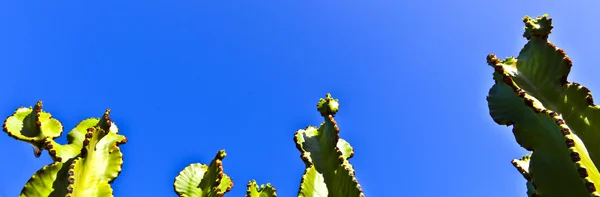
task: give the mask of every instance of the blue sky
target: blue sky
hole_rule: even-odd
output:
[[[0,101],[0,116],[7,117],[19,106],[30,106],[43,99],[46,109],[69,130],[80,120],[101,115],[106,108],[112,108],[112,118],[130,142],[121,146],[125,159],[122,173],[112,186],[116,196],[175,196],[172,187],[174,176],[188,164],[198,162],[209,163],[219,149],[226,149],[225,172],[234,179],[235,186],[228,196],[243,196],[247,181],[255,179],[260,183],[270,182],[277,188],[279,196],[295,196],[304,166],[292,139],[295,130],[322,122],[315,105],[328,91],[340,99],[341,107],[337,119],[343,136],[355,149],[355,156],[350,161],[367,196],[377,197],[398,196],[525,196],[525,181],[509,162],[525,153],[514,140],[509,128],[496,125],[489,116],[485,97],[492,84],[492,68],[486,65],[485,58],[489,52],[504,57],[517,54],[525,42],[521,18],[525,15],[535,16],[547,13],[554,18],[555,29],[550,39],[573,59],[574,65],[569,80],[581,83],[597,94],[600,90],[596,53],[600,48],[599,26],[593,22],[600,16],[597,10],[600,3],[591,1],[570,4],[545,1],[431,1],[329,1],[325,2],[255,1],[108,1],[97,2],[30,2],[0,1],[0,82],[3,86]],[[29,145],[2,134],[0,140],[0,197],[17,196],[24,184],[34,172],[51,161],[46,152],[36,160]]]

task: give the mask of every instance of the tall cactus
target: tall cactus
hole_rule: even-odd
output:
[[[62,134],[63,126],[58,120],[52,118],[51,114],[42,110],[42,102],[40,101],[33,107],[20,107],[4,121],[3,129],[8,135],[16,139],[30,143],[34,147],[34,156],[39,157],[43,150],[47,150],[54,162],[44,167],[35,173],[25,185],[21,192],[20,197],[63,197],[67,196],[74,197],[108,197],[113,196],[110,184],[119,175],[123,163],[122,154],[118,145],[127,141],[123,135],[119,135],[117,126],[111,121],[109,116],[110,110],[107,110],[101,118],[89,118],[82,121],[67,134],[68,144],[62,145],[53,141]]]
[[[520,145],[531,152],[520,159],[516,159],[511,162],[527,181],[528,196],[563,197],[594,196],[600,196],[597,190],[600,182],[600,174],[596,166],[600,161],[600,107],[594,105],[590,90],[578,84],[566,81],[572,65],[571,60],[564,51],[547,40],[553,28],[552,19],[545,15],[534,19],[528,16],[524,17],[525,31],[523,35],[528,41],[517,58],[510,57],[500,61],[494,54],[487,55],[487,63],[494,68],[494,77],[495,83],[490,90],[487,98],[490,115],[497,124],[511,126],[516,140]]]
[[[349,143],[339,137],[339,128],[333,117],[337,112],[339,108],[338,100],[333,98],[328,93],[325,99],[321,99],[317,106],[318,110],[326,121],[318,128],[311,126],[297,131],[294,136],[295,145],[301,153],[301,157],[305,164],[306,168],[302,177],[298,193],[298,197],[320,197],[324,196],[337,197],[364,197],[362,189],[355,177],[354,170],[348,160],[355,153]],[[209,166],[199,163],[192,164],[183,169],[175,179],[174,190],[181,197],[221,197],[233,188],[233,182],[230,177],[224,174],[222,161],[225,156],[225,150],[220,150]],[[276,197],[276,191],[270,184],[258,186],[254,180],[248,183],[246,197]]]
[[[364,196],[362,189],[355,177],[354,169],[350,164],[348,160],[354,155],[353,149],[348,142],[340,138],[339,134],[340,130],[334,118],[339,109],[339,104],[337,99],[333,99],[329,93],[324,100],[323,97],[317,105],[318,110],[325,121],[317,128],[310,126],[303,130],[297,131],[294,137],[296,146],[301,153],[301,157],[306,166],[299,191],[298,196],[303,197],[329,196],[334,197],[340,196],[351,197]]]

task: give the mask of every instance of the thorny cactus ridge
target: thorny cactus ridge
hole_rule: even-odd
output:
[[[325,120],[318,128],[311,126],[297,131],[294,136],[294,140],[306,167],[300,182],[298,197],[337,197],[341,196],[348,197],[364,197],[361,187],[356,179],[354,170],[348,161],[354,154],[353,149],[348,142],[339,137],[339,128],[333,117],[339,109],[338,99],[333,99],[329,94],[317,104],[318,110]],[[184,168],[175,179],[173,187],[179,197],[222,197],[233,188],[233,181],[223,170],[223,160],[226,155],[224,150],[220,150],[210,164],[193,163]],[[275,188],[269,184],[258,186],[255,180],[251,180],[247,185],[246,197],[273,197],[277,196]]]
[[[63,128],[62,123],[52,117],[51,114],[42,110],[42,102],[38,101],[34,107],[20,107],[4,121],[3,131],[13,138],[30,143],[34,149],[34,156],[39,157],[43,150],[47,151],[54,162],[45,166],[34,174],[25,185],[21,192],[20,197],[63,197],[67,196],[76,197],[82,196],[89,197],[107,197],[114,196],[110,183],[114,181],[122,170],[123,156],[118,145],[126,143],[127,139],[122,135],[118,134],[118,128],[111,120],[109,116],[110,110],[107,110],[101,118],[89,118],[82,121],[67,134],[68,144],[62,145],[54,141],[62,134]]]
[[[494,68],[493,76],[495,83],[490,90],[487,98],[490,115],[496,123],[501,125],[512,126],[512,131],[517,142],[531,153],[511,162],[527,181],[528,196],[561,197],[600,196],[597,190],[600,183],[600,174],[596,166],[600,163],[600,107],[594,105],[590,90],[576,83],[566,81],[573,63],[563,49],[558,48],[547,39],[553,29],[552,19],[545,15],[534,19],[526,16],[522,19],[525,24],[525,31],[523,35],[528,41],[520,52],[517,58],[511,57],[501,60],[492,54],[488,55],[487,60],[488,64]]]

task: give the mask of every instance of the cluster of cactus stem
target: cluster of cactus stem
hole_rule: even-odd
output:
[[[126,143],[127,139],[121,135],[115,123],[109,117],[110,110],[107,110],[101,118],[89,118],[82,121],[67,134],[68,143],[63,145],[54,141],[63,133],[63,126],[61,122],[53,118],[51,114],[42,110],[42,103],[40,100],[34,107],[20,107],[4,121],[3,130],[10,136],[18,140],[24,141],[32,145],[35,157],[39,157],[44,150],[48,152],[53,161],[36,172],[27,182],[21,192],[20,197],[109,197],[114,195],[110,185],[120,173],[123,165],[123,156],[118,145]],[[334,118],[339,108],[338,100],[328,95],[316,105],[324,121],[319,127],[310,126],[295,133],[294,140],[306,167],[300,182],[298,197],[316,197],[329,196],[360,197],[364,196],[349,160],[354,154],[353,149],[348,142],[339,137],[339,128]],[[222,197],[233,188],[233,180],[224,173],[223,160],[226,155],[225,150],[220,150],[210,164],[193,163],[183,169],[176,177],[173,186],[176,194],[182,197]],[[253,180],[248,182],[246,197],[277,197],[275,188],[268,183],[260,186]]]
[[[28,181],[20,193],[20,197],[55,197],[112,196],[113,191],[110,185],[117,177],[121,171],[123,162],[123,156],[118,145],[126,143],[127,139],[122,135],[118,134],[118,128],[111,120],[109,116],[110,110],[106,110],[101,118],[89,118],[82,121],[67,134],[68,143],[63,145],[57,143],[55,139],[61,136],[63,129],[62,123],[52,117],[50,113],[42,111],[42,104],[40,100],[34,107],[20,107],[4,121],[3,129],[8,135],[16,139],[30,143],[33,147],[35,156],[39,158],[45,149],[54,161],[36,172]]]
[[[558,48],[552,43],[548,39],[552,29],[552,19],[545,15],[538,18],[524,17],[525,31],[523,35],[528,41],[519,54],[517,58],[511,57],[501,60],[492,54],[488,55],[487,60],[488,64],[494,68],[493,76],[495,83],[489,92],[487,98],[490,115],[497,124],[510,126],[517,142],[530,153],[519,159],[511,160],[513,164],[527,181],[528,196],[561,197],[600,196],[600,173],[596,165],[600,163],[600,107],[594,105],[590,90],[577,83],[566,81],[572,66],[572,62],[563,49]]]
[[[327,94],[325,98],[320,100],[317,105],[318,110],[325,121],[317,128],[313,126],[298,130],[294,136],[294,140],[306,167],[300,182],[298,197],[323,197],[327,196],[334,197],[360,197],[364,196],[362,189],[355,177],[354,169],[349,162],[354,153],[352,148],[348,142],[339,137],[339,128],[334,118],[339,108],[338,100]],[[233,180],[224,173],[222,161],[226,154],[224,150],[220,150],[209,165],[197,163],[192,164],[183,169],[175,179],[174,186],[175,192],[182,197],[202,197],[223,196],[233,188]],[[247,185],[246,197],[273,197],[277,196],[275,188],[269,184],[259,186],[253,179]]]

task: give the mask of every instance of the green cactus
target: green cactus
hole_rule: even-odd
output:
[[[258,186],[255,180],[251,180],[247,185],[246,197],[277,197],[275,188],[268,183],[265,185]]]
[[[226,155],[225,150],[220,150],[212,161],[209,166],[198,163],[191,164],[184,168],[175,179],[174,186],[175,192],[182,197],[219,197],[224,196],[224,194],[230,191],[233,186],[233,182],[230,177],[225,174],[223,170],[223,165],[222,161]]]
[[[47,150],[54,162],[44,167],[35,173],[25,185],[21,192],[20,197],[62,197],[66,196],[77,197],[108,197],[113,196],[110,184],[119,175],[123,163],[122,154],[118,145],[126,143],[127,139],[123,136],[118,134],[118,128],[110,119],[109,114],[111,110],[107,110],[101,118],[90,118],[82,121],[73,129],[67,135],[68,144],[61,145],[53,141],[62,134],[63,128],[62,124],[52,117],[50,113],[42,111],[42,102],[40,101],[32,108],[20,107],[4,121],[3,129],[8,135],[16,139],[30,143],[34,147],[34,156],[39,157],[43,150]]]
[[[600,161],[600,107],[594,105],[590,90],[578,84],[566,80],[573,63],[563,50],[558,48],[547,39],[552,29],[552,19],[545,15],[534,19],[527,16],[523,19],[525,26],[525,31],[523,35],[528,41],[517,58],[511,57],[501,61],[493,54],[488,55],[487,63],[495,69],[494,76],[495,83],[490,90],[487,98],[490,115],[497,124],[513,127],[512,131],[517,142],[531,153],[520,159],[511,161],[527,181],[528,196],[568,197],[589,196],[600,196],[597,188],[600,181],[600,174],[596,166]]]
[[[339,133],[339,128],[334,118],[339,108],[339,104],[337,99],[333,99],[330,94],[327,94],[325,99],[321,99],[317,106],[318,110],[324,118],[325,121],[317,128],[310,126],[303,130],[297,131],[294,138],[297,148],[301,153],[301,157],[306,166],[299,191],[297,196],[304,197],[329,196],[340,196],[353,197],[364,196],[362,189],[355,177],[354,169],[348,161],[354,154],[353,149],[348,142],[340,138]]]
[[[298,193],[298,197],[309,197],[326,196],[337,197],[341,196],[348,197],[364,197],[362,189],[355,177],[354,170],[348,161],[353,155],[353,149],[349,143],[339,137],[339,128],[333,117],[337,112],[339,108],[338,100],[333,98],[328,93],[325,99],[321,99],[317,106],[318,110],[326,121],[318,128],[310,126],[305,129],[298,130],[294,136],[295,145],[301,153],[301,157],[305,164],[306,168],[302,177]],[[209,166],[198,163],[192,164],[183,169],[175,179],[174,190],[181,197],[221,197],[232,189],[233,182],[223,171],[222,161],[225,156],[225,150],[220,150]],[[276,189],[269,184],[259,186],[253,179],[247,185],[246,197],[276,197]]]

